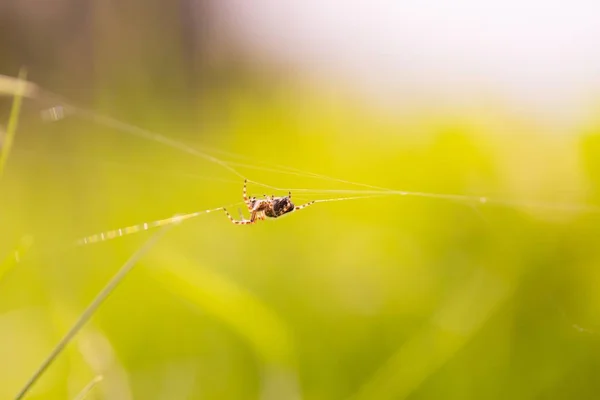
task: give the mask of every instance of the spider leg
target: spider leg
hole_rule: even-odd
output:
[[[233,224],[240,225],[246,225],[253,224],[257,221],[253,218],[250,220],[241,219],[243,220],[237,220],[233,219],[233,218],[225,208],[223,208],[224,211],[229,219]]]
[[[297,211],[310,206],[316,203],[316,201],[311,201],[309,202],[299,206],[296,206],[293,211]]]
[[[258,211],[254,213],[254,218],[255,222],[258,221],[265,220],[266,218],[265,213],[261,211]]]
[[[247,179],[244,180],[243,191],[243,198],[246,205],[249,211],[253,211],[252,210],[251,200],[255,198],[249,199],[248,200],[247,191]]]

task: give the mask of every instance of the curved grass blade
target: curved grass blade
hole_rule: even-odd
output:
[[[75,400],[84,400],[85,398],[89,393],[97,384],[103,380],[103,376],[102,375],[98,375],[88,383],[74,399]]]
[[[136,251],[125,263],[98,294],[84,311],[72,327],[59,342],[52,351],[19,392],[15,398],[17,400],[22,399],[51,364],[71,341],[93,315],[104,301],[108,297],[142,257],[153,247],[160,237],[164,235],[168,227],[165,227],[158,231],[145,242],[143,246]]]

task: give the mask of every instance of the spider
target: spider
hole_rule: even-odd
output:
[[[246,225],[253,224],[260,220],[265,220],[266,217],[273,218],[277,218],[285,214],[300,210],[313,204],[317,201],[312,201],[296,207],[291,201],[291,192],[289,192],[288,196],[278,197],[264,195],[265,199],[256,199],[256,197],[248,198],[246,189],[247,183],[245,179],[243,189],[243,199],[251,215],[249,220],[244,219],[238,220],[234,219],[224,207],[223,209],[231,222],[238,225]]]

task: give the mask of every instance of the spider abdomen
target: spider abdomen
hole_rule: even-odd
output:
[[[280,216],[290,212],[294,210],[294,205],[288,197],[281,197],[272,199],[271,206],[269,210],[266,213],[267,217],[276,218]]]

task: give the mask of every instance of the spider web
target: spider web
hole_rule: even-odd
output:
[[[599,213],[600,207],[594,205],[562,203],[534,202],[475,195],[413,191],[378,186],[306,171],[296,168],[279,164],[269,164],[247,156],[206,146],[190,145],[181,140],[175,139],[78,106],[61,97],[30,83],[25,92],[25,96],[53,105],[40,111],[42,119],[49,123],[57,123],[68,118],[81,118],[101,127],[145,141],[152,142],[180,153],[186,154],[218,167],[227,173],[228,178],[188,174],[191,178],[241,185],[244,180],[257,187],[283,193],[290,191],[298,198],[313,201],[317,204],[335,202],[368,199],[376,197],[417,197],[448,201],[469,206],[484,220],[479,208],[486,206],[496,206],[512,208],[582,213]],[[172,216],[155,220],[143,221],[132,225],[119,227],[83,236],[74,241],[74,245],[85,245],[113,239],[163,226],[178,223],[207,214],[222,211],[225,207],[238,206],[244,202],[237,202],[224,205]],[[283,175],[289,182],[289,177],[300,178],[307,178],[313,182],[317,181],[326,182],[320,188],[277,186],[255,179],[257,172],[268,173],[271,178],[276,175]],[[112,166],[158,174],[162,173],[157,169],[114,162]],[[346,188],[334,189],[330,187],[342,184]],[[20,259],[20,253],[18,249],[14,254],[16,260]],[[29,236],[23,243],[31,243]],[[325,196],[344,195],[337,197]]]

